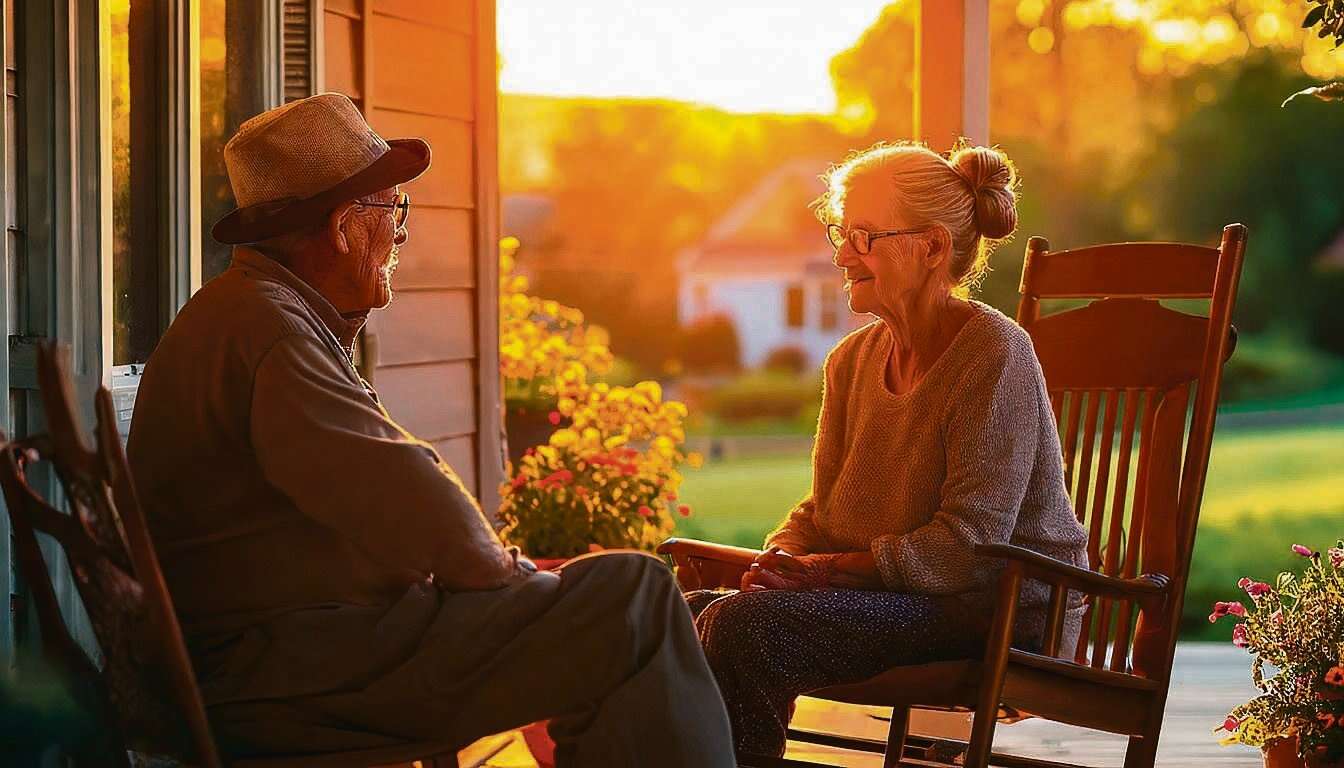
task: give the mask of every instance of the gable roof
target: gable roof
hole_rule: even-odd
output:
[[[766,176],[734,205],[714,224],[701,242],[683,252],[678,260],[681,272],[745,272],[807,269],[809,265],[830,266],[832,250],[826,243],[824,231],[810,205],[826,190],[821,175],[829,165],[828,161],[808,158],[789,161]]]

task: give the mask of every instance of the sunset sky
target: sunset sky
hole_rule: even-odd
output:
[[[502,59],[501,86],[504,91],[569,96],[658,97],[697,102],[739,112],[828,113],[835,111],[827,63],[834,54],[852,45],[890,0],[833,0],[823,3],[776,0],[590,0],[562,3],[554,0],[498,0],[498,36]]]

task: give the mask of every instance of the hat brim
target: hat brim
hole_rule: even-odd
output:
[[[418,138],[388,139],[389,150],[367,167],[331,188],[307,198],[288,198],[235,209],[216,222],[211,231],[213,239],[223,244],[236,245],[259,242],[318,224],[335,207],[372,193],[414,180],[427,170],[431,162],[431,150],[426,142]]]

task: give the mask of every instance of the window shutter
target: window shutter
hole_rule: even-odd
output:
[[[313,0],[283,0],[283,95],[285,103],[314,94]]]

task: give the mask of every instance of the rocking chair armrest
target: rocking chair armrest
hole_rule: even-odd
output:
[[[681,564],[692,558],[720,562],[730,565],[746,568],[762,553],[758,550],[691,539],[670,538],[659,545],[655,551],[659,554],[670,556],[677,564]]]
[[[1061,586],[1091,595],[1144,603],[1166,599],[1170,590],[1170,578],[1163,573],[1144,574],[1134,578],[1121,578],[1107,575],[1076,566],[1019,546],[1007,544],[976,545],[976,551],[980,556],[1006,560],[1010,566],[1020,570],[1023,576],[1057,586]]]

